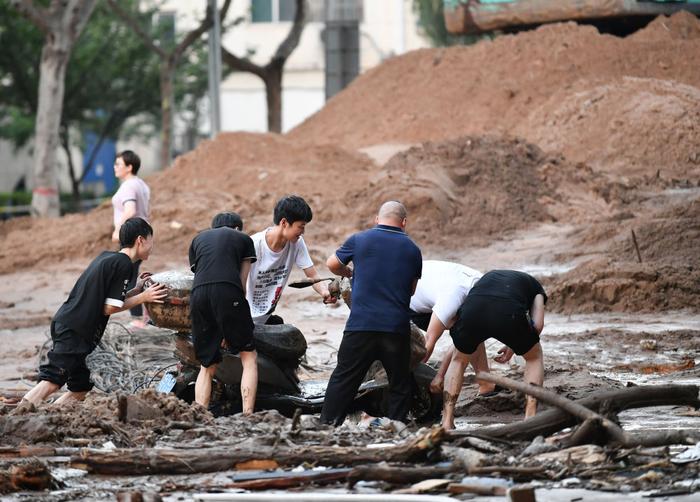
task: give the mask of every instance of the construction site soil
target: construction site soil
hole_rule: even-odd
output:
[[[175,160],[169,168],[145,178],[152,190],[151,215],[157,243],[144,269],[155,271],[186,267],[189,242],[220,210],[234,210],[244,217],[246,233],[256,232],[271,224],[273,203],[285,193],[301,194],[315,212],[304,237],[323,276],[325,259],[351,233],[371,226],[380,203],[389,199],[402,200],[409,210],[407,230],[427,258],[456,260],[478,269],[517,268],[541,278],[550,299],[543,343],[547,360],[546,387],[573,400],[605,389],[619,389],[626,383],[699,383],[697,370],[700,299],[700,70],[700,20],[686,13],[660,18],[626,39],[600,34],[595,28],[571,23],[550,25],[515,35],[504,35],[469,46],[419,50],[387,60],[362,75],[303,123],[285,135],[225,132]],[[12,340],[0,361],[0,387],[19,393],[18,379],[33,380],[49,320],[84,266],[101,250],[110,248],[112,209],[108,201],[93,211],[54,219],[19,218],[0,223],[0,340]],[[118,419],[118,395],[97,393],[83,406],[60,411],[48,408],[11,415],[0,407],[4,445],[97,446],[111,440],[117,447],[212,443],[225,444],[232,436],[263,433],[265,446],[290,440],[291,421],[271,413],[255,414],[254,424],[239,416],[213,419],[208,413],[146,389],[137,397],[162,413],[132,424]],[[309,365],[318,368],[312,377],[328,378],[347,313],[323,305],[308,290],[285,294],[279,310],[307,336]],[[475,380],[469,376],[458,410],[467,427],[520,420],[523,397],[511,391],[490,399],[474,398]],[[397,431],[370,431],[352,426],[334,434],[309,421],[306,427],[315,444],[342,445],[390,440]],[[681,429],[700,430],[697,420],[674,408],[667,417]],[[626,420],[648,426],[656,417],[639,411]],[[521,369],[495,366],[498,371],[519,375]],[[17,400],[4,395],[9,407]]]

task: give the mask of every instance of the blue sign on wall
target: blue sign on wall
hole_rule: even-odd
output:
[[[86,184],[102,184],[104,188],[104,192],[109,193],[115,190],[117,183],[113,168],[116,152],[116,142],[110,139],[105,139],[98,149],[91,167],[85,176],[83,182]],[[94,133],[88,132],[84,136],[86,146],[83,158],[83,169],[86,169],[88,163],[92,156],[98,140],[98,136]]]

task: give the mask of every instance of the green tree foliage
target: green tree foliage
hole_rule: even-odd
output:
[[[37,92],[39,76],[39,63],[44,35],[31,23],[23,17],[5,0],[0,0],[0,80],[0,137],[10,139],[17,148],[25,145],[34,134],[35,118],[37,107]]]
[[[161,125],[159,78],[159,59],[104,3],[100,1],[73,50],[66,74],[63,112],[61,120],[61,144],[67,156],[75,196],[83,177],[74,166],[70,153],[70,146],[84,147],[82,135],[74,133],[94,132],[100,142],[108,139],[138,137],[141,141],[157,134]],[[0,111],[0,137],[8,140],[17,148],[24,146],[33,137],[35,126],[40,59],[44,36],[35,26],[10,7],[7,0],[0,0]],[[187,114],[188,119],[196,119],[201,98],[207,91],[206,44],[200,40],[182,63],[175,80],[176,109]],[[135,11],[143,25],[153,25],[153,31],[167,44],[167,37],[160,32],[167,29],[152,21],[157,19],[154,11]]]

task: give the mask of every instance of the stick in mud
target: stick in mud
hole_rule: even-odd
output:
[[[631,229],[631,234],[636,253],[638,260],[639,263],[642,263],[642,259],[638,244],[634,230],[635,229]]]
[[[483,372],[479,372],[477,378],[492,382],[505,387],[522,392],[546,403],[557,407],[582,420],[583,424],[571,437],[568,446],[593,442],[611,442],[627,448],[639,446],[657,446],[667,444],[693,444],[697,438],[690,431],[663,431],[632,435],[624,431],[621,427],[604,416],[582,405],[541,387],[520,382],[501,376]]]

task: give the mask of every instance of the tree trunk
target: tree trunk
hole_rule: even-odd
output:
[[[160,168],[165,169],[170,164],[172,152],[172,131],[173,111],[172,107],[174,100],[174,90],[173,81],[175,68],[168,62],[161,63],[160,78],[161,102],[162,123],[161,126],[161,141]]]
[[[264,80],[266,91],[268,131],[281,134],[282,130],[282,87],[283,65],[268,65],[265,69],[265,76]]]
[[[70,54],[71,45],[68,39],[60,33],[53,33],[52,37],[48,35],[42,51],[40,70],[37,117],[35,131],[35,147],[33,163],[34,186],[32,200],[32,215],[41,216],[60,217],[59,190],[56,161],[56,152],[59,141],[59,130],[62,113],[66,70]]]
[[[81,198],[80,191],[80,183],[82,179],[82,176],[77,176],[74,165],[72,155],[70,151],[70,145],[69,132],[67,126],[63,125],[62,124],[60,134],[61,144],[66,155],[68,166],[68,170],[71,183],[73,205],[76,210],[80,208],[80,202]]]

